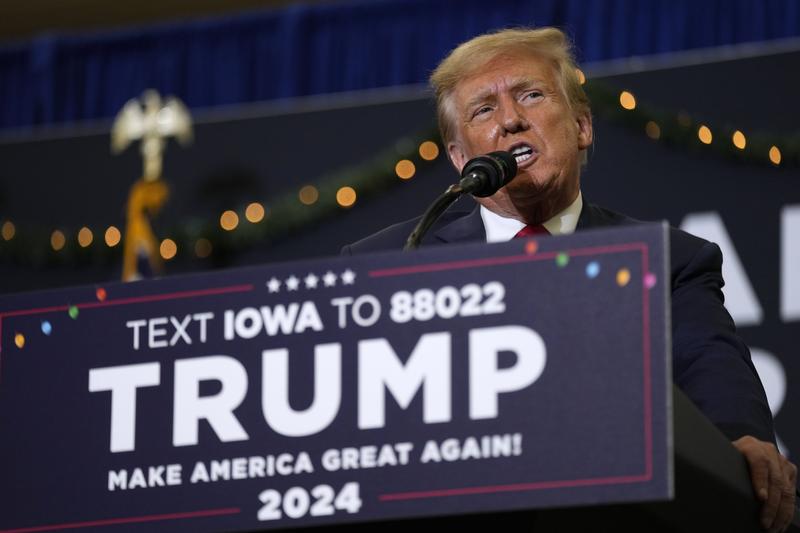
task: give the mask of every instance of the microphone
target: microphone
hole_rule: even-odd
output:
[[[416,249],[424,235],[449,206],[457,200],[462,194],[469,193],[479,197],[485,197],[490,196],[514,178],[517,171],[516,159],[509,152],[498,151],[476,157],[468,161],[462,170],[460,183],[453,184],[431,204],[407,239],[404,250]]]
[[[459,185],[463,193],[470,193],[478,197],[489,197],[514,178],[517,172],[517,162],[511,153],[503,151],[496,151],[476,157],[468,161],[461,172],[462,179],[460,180]]]

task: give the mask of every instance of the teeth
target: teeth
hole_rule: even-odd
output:
[[[522,145],[512,149],[511,153],[515,158],[517,165],[531,158],[533,154],[533,149],[528,145]]]
[[[531,153],[532,151],[531,147],[530,147],[526,145],[522,145],[512,150],[512,155],[517,156],[518,156],[525,153]]]

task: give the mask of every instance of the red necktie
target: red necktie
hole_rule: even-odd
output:
[[[538,235],[550,235],[550,232],[542,225],[527,225],[515,234],[514,238],[532,237]]]

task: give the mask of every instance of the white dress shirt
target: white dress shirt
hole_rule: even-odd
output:
[[[480,205],[480,213],[486,232],[486,242],[501,242],[511,240],[526,224],[515,219],[503,217]],[[551,235],[571,234],[575,231],[583,204],[580,190],[576,200],[564,210],[542,224]]]

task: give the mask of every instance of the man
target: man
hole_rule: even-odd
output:
[[[553,28],[509,30],[479,36],[457,47],[435,70],[430,80],[436,92],[440,129],[450,160],[459,172],[470,158],[500,149],[514,154],[519,171],[512,181],[490,197],[476,199],[481,206],[468,213],[447,212],[431,230],[422,245],[475,240],[502,241],[527,233],[567,234],[583,228],[635,223],[631,218],[583,202],[580,187],[580,169],[594,137],[589,102],[579,82],[569,43],[562,32]],[[670,232],[673,334],[673,380],[746,456],[755,493],[762,501],[762,525],[771,531],[787,528],[793,512],[797,469],[775,448],[772,420],[761,383],[753,367],[747,347],[736,335],[733,322],[723,305],[720,249],[715,245],[674,228]],[[413,220],[389,228],[343,249],[344,254],[400,248],[417,222]]]

